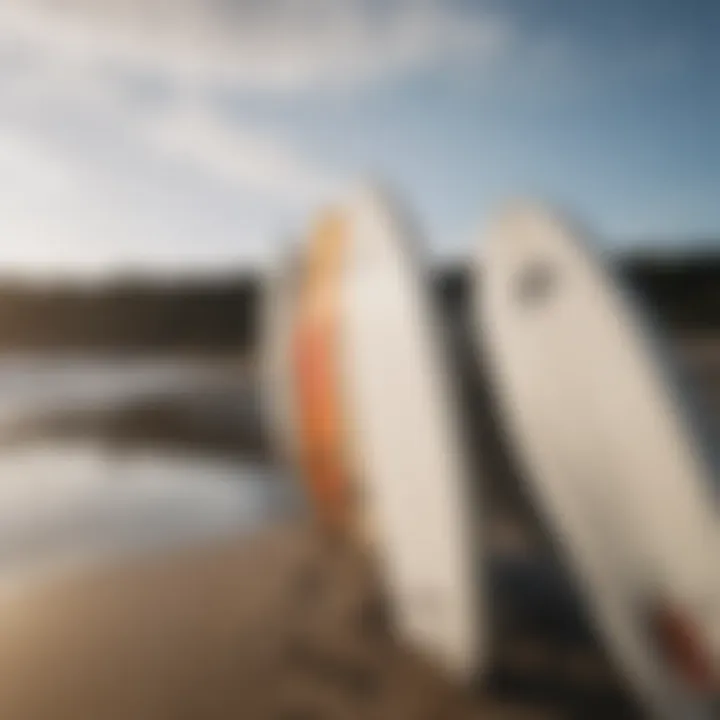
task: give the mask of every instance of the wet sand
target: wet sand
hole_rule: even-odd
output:
[[[551,701],[545,676],[551,655],[546,649],[510,647],[499,660],[535,681],[512,679],[512,673],[483,687],[461,689],[396,641],[386,621],[373,573],[363,559],[300,525],[271,528],[253,536],[131,561],[58,580],[17,595],[0,596],[0,717],[15,720],[232,720],[391,719],[521,718],[620,717],[617,706],[602,706],[608,680],[593,658],[563,657],[565,679],[574,690]]]

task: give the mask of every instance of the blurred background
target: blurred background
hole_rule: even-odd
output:
[[[552,199],[583,218],[686,349],[703,380],[713,385],[718,353],[715,338],[720,322],[720,137],[719,51],[715,37],[720,11],[712,0],[678,3],[647,0],[577,3],[566,0],[265,0],[7,0],[0,9],[0,406],[3,471],[13,482],[42,463],[27,463],[28,446],[51,443],[67,462],[99,452],[107,475],[122,476],[120,456],[135,449],[159,458],[179,450],[224,464],[256,464],[268,451],[259,421],[254,374],[262,271],[279,247],[303,235],[313,212],[360,176],[379,176],[396,188],[419,217],[437,273],[437,290],[456,317],[465,299],[464,263],[488,214],[510,196],[531,195]],[[22,461],[22,474],[9,460]]]
[[[466,261],[489,214],[510,197],[533,195],[559,203],[588,222],[600,245],[661,320],[700,389],[710,415],[720,417],[720,51],[720,6],[713,1],[607,0],[596,3],[549,0],[5,0],[0,7],[0,483],[21,484],[83,478],[92,483],[125,483],[144,478],[213,479],[240,487],[256,521],[274,516],[281,479],[267,469],[272,457],[259,406],[257,349],[263,272],[281,247],[302,237],[314,212],[361,176],[378,176],[396,189],[417,215],[433,262],[433,286],[449,322],[464,326],[468,292]]]

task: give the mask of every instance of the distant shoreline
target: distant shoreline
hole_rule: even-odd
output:
[[[262,273],[236,272],[213,276],[167,278],[129,277],[110,279],[107,283],[77,284],[68,279],[50,284],[0,277],[0,352],[154,353],[181,356],[245,355],[254,351],[258,344],[263,286]],[[624,255],[614,261],[620,273],[632,288],[648,305],[670,332],[678,334],[711,334],[720,336],[720,251],[664,254]],[[439,301],[451,316],[467,311],[470,277],[465,264],[431,268],[431,278]]]

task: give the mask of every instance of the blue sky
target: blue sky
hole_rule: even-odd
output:
[[[614,246],[650,242],[666,245],[701,238],[720,238],[720,52],[717,41],[720,10],[715,2],[526,0],[100,0],[7,0],[0,7],[0,258],[0,271],[97,274],[126,269],[214,268],[263,262],[279,242],[301,231],[317,207],[351,187],[358,177],[377,176],[395,187],[421,221],[431,248],[437,255],[466,255],[491,211],[513,197],[535,195],[569,207]]]

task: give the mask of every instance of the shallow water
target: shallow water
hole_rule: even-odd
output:
[[[99,357],[76,355],[48,356],[11,355],[0,358],[0,422],[14,421],[21,415],[50,411],[60,408],[118,405],[143,396],[166,392],[182,392],[190,388],[211,381],[217,373],[216,368],[198,363],[172,361],[168,359]]]
[[[215,452],[212,428],[234,422],[238,415],[228,412],[228,405],[243,403],[243,395],[232,396],[235,377],[219,364],[145,359],[97,359],[73,356],[35,358],[14,356],[0,359],[0,424],[5,432],[17,422],[42,424],[42,418],[52,416],[61,427],[64,415],[91,410],[110,417],[132,405],[154,404],[159,397],[186,396],[193,400],[173,405],[173,412],[192,415],[196,427],[199,406],[205,419],[201,438],[181,437],[169,445],[147,443],[134,436],[121,444],[108,442],[89,425],[86,436],[76,430],[66,438],[34,432],[28,440],[0,447],[0,573],[5,578],[32,567],[91,561],[111,555],[169,547],[226,534],[247,531],[283,515],[293,503],[289,488],[271,467],[225,452]],[[237,375],[237,385],[248,381]],[[224,383],[228,392],[217,392]]]

